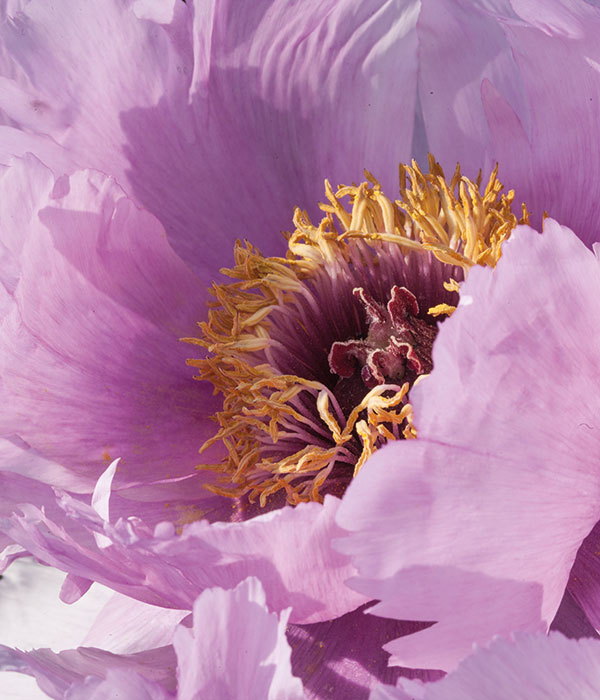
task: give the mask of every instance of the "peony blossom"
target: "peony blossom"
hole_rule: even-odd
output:
[[[394,209],[398,163],[433,152],[450,175],[457,160],[472,178],[500,163],[500,174],[539,225],[544,209],[575,230],[586,244],[596,240],[592,199],[585,190],[597,179],[594,102],[600,98],[597,7],[544,3],[544,22],[533,3],[385,2],[254,3],[242,8],[220,3],[138,0],[85,8],[67,4],[7,3],[3,6],[0,108],[1,199],[0,365],[1,530],[6,564],[25,551],[68,573],[61,596],[73,602],[96,580],[133,599],[162,608],[173,628],[172,610],[190,611],[207,588],[234,589],[250,576],[260,580],[269,614],[286,620],[292,670],[312,698],[337,692],[362,699],[377,680],[393,684],[404,670],[388,667],[385,643],[415,645],[429,630],[410,635],[437,618],[409,610],[378,618],[372,598],[382,599],[378,569],[361,560],[359,522],[369,531],[371,510],[360,513],[358,490],[378,461],[423,444],[421,396],[435,380],[441,340],[461,326],[462,308],[442,324],[438,340],[420,326],[431,306],[450,312],[465,271],[474,261],[494,265],[517,218],[507,194],[494,201],[499,226],[474,237],[458,235],[447,251],[421,237],[423,227],[436,225],[416,210]],[[388,283],[390,298],[375,299],[376,275],[360,280],[362,310],[340,304],[334,293],[313,298],[312,307],[356,318],[356,334],[329,339],[324,356],[343,381],[356,359],[371,370],[370,382],[384,364],[397,404],[373,401],[373,422],[355,421],[354,452],[342,442],[352,474],[330,484],[340,464],[329,461],[313,479],[315,502],[283,505],[289,492],[255,498],[251,478],[233,500],[209,471],[195,469],[202,444],[205,463],[223,465],[228,435],[213,443],[216,413],[222,430],[238,427],[250,408],[231,418],[208,382],[194,382],[189,359],[207,373],[204,354],[180,339],[199,340],[202,348],[219,333],[220,315],[209,318],[209,333],[199,338],[197,323],[206,319],[207,286],[223,292],[219,268],[231,264],[235,239],[244,237],[265,256],[237,247],[237,275],[247,261],[272,268],[286,247],[280,231],[291,226],[294,205],[307,211],[294,219],[301,265],[326,260],[332,246],[344,247],[355,215],[332,188],[327,205],[347,228],[336,243],[311,247],[306,240],[317,228],[323,182],[360,182],[365,167],[375,174],[370,186],[350,188],[351,206],[366,202],[360,245],[389,232],[380,223],[388,213],[406,226],[401,245],[419,249],[402,279],[413,299]],[[334,440],[347,438],[332,397],[311,385],[315,400],[289,430],[290,442],[310,447],[298,421]],[[534,569],[510,629],[551,622],[565,587],[558,576],[548,600],[540,600]],[[561,555],[562,574],[595,520],[586,512]],[[401,406],[386,435],[395,445],[381,450],[373,431],[389,407]],[[317,345],[322,337],[318,314],[280,329],[302,327]],[[394,439],[410,431],[410,405],[414,404],[418,441]],[[430,379],[412,388],[417,376],[427,373],[432,343],[435,368]],[[410,404],[398,381],[410,361]],[[406,666],[440,670],[433,654],[420,665],[407,656]],[[361,466],[366,472],[341,500],[348,481]],[[230,452],[229,472],[251,453]],[[443,190],[435,164],[427,182]],[[131,682],[129,671],[114,669],[118,682]],[[223,353],[213,365],[213,379],[225,366]],[[466,284],[491,277],[476,269]],[[407,495],[400,489],[393,493],[397,510]],[[409,342],[406,334],[430,338],[428,343]],[[383,569],[383,581],[397,572],[390,565]],[[448,567],[460,562],[448,547]],[[501,630],[485,628],[482,642]],[[477,629],[460,644],[481,638]],[[378,533],[396,532],[391,521]]]

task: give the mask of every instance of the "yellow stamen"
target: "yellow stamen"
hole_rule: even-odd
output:
[[[438,163],[430,156],[428,173],[423,173],[415,162],[400,166],[400,199],[393,201],[383,195],[379,182],[366,170],[366,183],[334,189],[325,182],[326,203],[320,206],[325,215],[317,227],[312,224],[307,213],[297,209],[293,218],[295,230],[289,237],[287,257],[265,257],[249,242],[235,244],[233,268],[221,270],[233,282],[213,285],[208,322],[200,323],[201,337],[183,339],[206,350],[206,358],[187,360],[198,372],[196,379],[210,381],[223,398],[223,409],[214,416],[219,430],[201,447],[201,453],[220,441],[228,454],[222,462],[198,466],[221,473],[222,482],[206,487],[221,495],[235,496],[247,494],[264,505],[271,494],[283,490],[289,503],[321,499],[321,490],[336,467],[345,466],[355,475],[378,447],[389,440],[416,437],[408,395],[409,385],[384,384],[371,389],[347,415],[343,414],[332,391],[320,381],[279,371],[271,359],[278,342],[272,331],[277,314],[297,309],[304,300],[309,307],[311,299],[307,284],[327,276],[334,279],[363,264],[378,265],[378,255],[395,253],[407,261],[413,256],[432,255],[447,266],[446,292],[459,292],[458,276],[465,276],[473,265],[494,266],[500,257],[502,245],[518,222],[511,210],[514,192],[503,193],[494,168],[484,192],[480,194],[481,172],[475,182],[463,177],[458,166],[448,184]],[[450,315],[456,307],[442,302],[428,309],[431,316]],[[310,320],[299,316],[296,324],[309,334]],[[341,200],[348,196],[351,207],[347,208]],[[523,208],[523,221],[527,221],[527,210]],[[306,405],[315,407],[307,414]]]

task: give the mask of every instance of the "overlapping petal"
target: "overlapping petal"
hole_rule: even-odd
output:
[[[415,683],[401,681],[398,688],[380,686],[371,695],[370,700],[478,700],[482,697],[491,700],[547,700],[594,700],[600,692],[600,643],[595,640],[570,640],[557,633],[548,635],[517,635],[509,640],[497,639],[487,648],[479,648],[459,665],[457,669],[440,681],[422,686]]]
[[[434,350],[434,372],[412,391],[419,439],[388,445],[374,456],[351,485],[338,514],[338,522],[352,534],[338,546],[351,555],[361,575],[351,583],[358,590],[382,601],[372,610],[381,616],[437,622],[422,633],[386,645],[400,664],[450,669],[469,651],[473,641],[486,642],[495,634],[550,625],[561,600],[579,547],[599,518],[600,477],[590,456],[598,452],[597,417],[600,413],[600,393],[589,390],[589,382],[600,370],[600,312],[595,302],[600,292],[598,259],[568,230],[547,219],[543,235],[523,226],[509,242],[496,270],[474,270],[461,290],[461,306],[441,329]]]
[[[33,675],[45,693],[54,698],[107,700],[116,697],[138,700],[166,700],[176,696],[178,700],[240,698],[251,700],[304,700],[305,696],[301,680],[292,675],[290,656],[291,650],[284,634],[289,610],[279,615],[268,612],[264,590],[257,579],[249,577],[232,590],[208,589],[195,600],[192,627],[177,626],[173,645],[146,650],[135,654],[114,654],[94,647],[83,647],[58,653],[43,649],[26,652],[0,647],[0,669]]]
[[[86,581],[98,581],[120,592],[151,604],[190,610],[199,593],[210,586],[230,588],[248,576],[258,576],[266,590],[270,609],[277,611],[292,607],[292,621],[304,623],[334,618],[362,604],[368,599],[344,585],[344,581],[355,572],[348,558],[332,550],[331,541],[342,533],[334,520],[340,501],[329,496],[323,505],[312,503],[270,512],[245,522],[213,523],[198,521],[185,525],[179,534],[169,521],[150,528],[138,517],[121,518],[112,524],[103,518],[90,506],[63,492],[59,502],[59,512],[49,516],[41,508],[25,503],[19,507],[20,513],[0,519],[0,530],[41,561],[69,572],[72,585],[81,585]],[[69,593],[76,599],[76,589],[69,587]]]
[[[424,0],[417,26],[419,49],[419,96],[428,146],[449,170],[460,160],[465,172],[487,169],[498,161],[503,182],[515,189],[517,201],[524,201],[532,212],[535,225],[540,226],[544,211],[571,228],[588,244],[598,240],[593,189],[600,180],[600,166],[596,157],[599,138],[595,106],[600,100],[600,48],[597,38],[600,28],[600,8],[584,2],[575,4],[566,0],[456,1],[447,3]]]
[[[321,195],[323,178],[358,180],[367,166],[394,182],[398,162],[410,156],[416,88],[416,22],[419,5],[415,0],[370,0],[361,4],[333,1],[292,4],[277,0],[263,0],[240,7],[234,2],[204,2],[132,3],[114,0],[83,14],[73,2],[50,8],[42,3],[12,3],[4,8],[6,19],[1,30],[6,90],[0,104],[12,124],[40,135],[49,134],[66,148],[74,165],[99,169],[114,176],[121,185],[162,222],[177,252],[193,267],[215,273],[226,260],[220,247],[198,245],[216,236],[229,246],[241,235],[276,251],[282,248],[281,230],[288,228],[294,206],[314,208]],[[118,51],[106,52],[105,37],[109,34]]]
[[[2,275],[4,302],[2,306],[0,428],[6,437],[16,436],[43,455],[57,461],[75,475],[70,488],[80,490],[85,479],[90,487],[113,457],[121,457],[125,483],[145,483],[194,473],[198,448],[209,429],[204,421],[211,404],[210,391],[190,380],[191,373],[184,363],[189,351],[179,338],[193,332],[206,293],[202,284],[170,249],[159,221],[135,205],[112,180],[92,171],[57,180],[40,162],[29,156],[2,173]]]
[[[248,578],[231,591],[212,589],[204,592],[194,604],[194,624],[192,630],[181,627],[176,632],[174,645],[178,658],[178,699],[187,700],[202,697],[211,700],[246,697],[250,700],[301,700],[305,697],[300,679],[293,676],[290,659],[290,648],[285,636],[285,631],[289,610],[283,611],[280,617],[267,611],[265,593],[258,579]]]

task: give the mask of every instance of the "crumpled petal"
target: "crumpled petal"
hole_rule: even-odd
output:
[[[195,473],[198,447],[212,430],[205,419],[213,404],[209,388],[198,385],[185,361],[191,350],[179,338],[193,333],[206,294],[202,285],[168,247],[162,227],[149,213],[137,208],[114,182],[99,173],[83,172],[56,181],[48,169],[30,156],[2,172],[0,185],[3,195],[0,216],[12,225],[1,228],[0,249],[4,259],[0,275],[6,302],[1,314],[0,365],[3,381],[0,390],[0,429],[7,437],[17,436],[42,456],[57,461],[75,475],[68,487],[80,491],[85,478],[89,488],[112,459],[122,458],[116,482],[137,483]],[[202,499],[201,479],[196,474],[196,502]],[[55,470],[48,470],[44,479],[51,482]]]
[[[348,0],[311,0],[298,4],[277,0],[258,0],[242,7],[232,1],[169,2],[160,12],[150,3],[132,5],[111,0],[82,14],[77,3],[11,2],[0,30],[0,71],[5,77],[0,87],[0,106],[10,124],[38,135],[49,134],[67,150],[75,167],[92,167],[110,174],[164,225],[173,247],[195,270],[216,273],[236,238],[246,236],[275,254],[284,248],[280,230],[288,230],[294,206],[316,210],[325,176],[336,181],[360,179],[366,166],[390,183],[395,182],[398,162],[409,158],[412,139],[417,69],[415,25],[420,4],[415,0],[368,0],[358,5]],[[216,238],[224,245],[201,245]],[[110,52],[106,47],[105,36],[112,36]]]
[[[488,648],[477,648],[474,653],[463,661],[454,672],[437,682],[421,686],[401,680],[398,688],[379,687],[371,695],[369,700],[408,700],[412,698],[420,700],[507,700],[593,700],[600,695],[600,641],[587,639],[571,640],[558,633],[552,633],[548,636],[543,634],[531,635],[520,634],[511,639],[495,639]]]
[[[270,609],[278,612],[292,606],[291,620],[304,623],[334,618],[356,608],[369,599],[344,585],[344,581],[355,572],[347,557],[332,549],[331,541],[343,533],[334,520],[340,501],[333,497],[326,497],[324,504],[310,503],[269,512],[245,522],[217,523],[198,521],[186,525],[179,534],[170,522],[160,523],[152,530],[137,517],[122,518],[112,524],[102,519],[92,507],[63,493],[59,501],[61,513],[50,518],[42,509],[26,503],[18,507],[22,513],[0,519],[0,531],[42,561],[82,579],[98,581],[120,592],[150,604],[190,610],[198,594],[206,588],[216,586],[231,588],[248,576],[257,576],[265,588]]]
[[[87,677],[105,678],[108,670],[114,670],[128,672],[128,681],[134,680],[130,674],[138,674],[149,682],[145,687],[161,686],[164,694],[149,697],[155,700],[169,697],[165,691],[170,692],[175,689],[175,679],[173,671],[176,661],[172,647],[164,647],[126,656],[115,655],[100,649],[82,647],[55,653],[48,649],[38,649],[26,652],[0,645],[0,671],[14,671],[35,677],[41,689],[52,698],[69,699],[69,692],[72,688],[77,699],[84,697],[77,687],[84,684]],[[140,700],[145,696],[139,695]]]
[[[449,670],[468,653],[473,642],[485,643],[496,634],[549,626],[560,604],[578,548],[599,519],[600,474],[589,456],[599,453],[600,394],[589,385],[600,369],[600,276],[597,258],[567,229],[548,219],[542,235],[524,226],[509,241],[495,270],[474,269],[462,287],[460,308],[441,327],[433,352],[434,371],[411,391],[419,439],[392,443],[375,454],[351,485],[338,512],[337,522],[352,534],[339,542],[339,550],[351,555],[360,575],[350,585],[381,602],[372,611],[382,616],[437,622],[427,630],[386,645],[396,664]]]
[[[175,634],[174,645],[178,660],[178,700],[193,700],[200,697],[206,700],[222,700],[226,698],[246,698],[250,700],[304,700],[304,693],[300,679],[292,675],[290,659],[290,647],[284,634],[290,610],[282,611],[280,617],[267,611],[265,591],[257,578],[248,578],[232,590],[210,589],[202,593],[194,604],[194,622],[191,630],[180,626]]]

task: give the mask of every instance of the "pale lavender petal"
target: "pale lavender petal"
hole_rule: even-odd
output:
[[[114,670],[109,670],[106,675],[106,679],[89,677],[82,683],[73,684],[64,696],[64,700],[113,700],[117,699],[130,700],[175,700],[175,695],[166,691],[161,684],[148,680],[141,675],[132,671]]]
[[[174,645],[178,659],[178,700],[194,700],[201,697],[206,700],[235,700],[242,697],[248,700],[304,700],[301,680],[292,675],[290,660],[290,648],[286,640],[285,631],[289,610],[282,612],[281,618],[267,610],[265,593],[258,579],[248,578],[232,590],[210,589],[201,594],[194,605],[194,622],[192,630],[181,626],[175,634]]]
[[[419,55],[419,93],[429,149],[451,170],[458,159],[468,174],[499,162],[501,181],[515,190],[518,202],[525,201],[532,212],[535,225],[540,225],[544,211],[571,228],[588,244],[598,239],[594,197],[590,195],[600,178],[600,164],[596,156],[598,149],[597,106],[600,102],[600,7],[560,0],[492,0],[476,3],[459,0],[449,3],[425,1],[418,21]]]
[[[422,633],[387,644],[396,663],[449,670],[469,651],[473,642],[485,643],[495,634],[550,625],[560,604],[578,548],[599,518],[600,475],[589,455],[599,451],[600,394],[590,390],[589,379],[600,372],[600,278],[598,260],[570,231],[547,219],[543,235],[523,226],[509,241],[495,270],[474,269],[463,287],[459,309],[443,324],[434,348],[434,371],[411,392],[419,438],[386,446],[373,457],[349,488],[338,514],[338,522],[353,534],[340,542],[340,549],[352,556],[361,576],[351,584],[364,593],[382,601],[372,612],[389,617],[438,622]]]
[[[460,664],[456,671],[438,682],[425,686],[424,700],[479,700],[483,698],[489,700],[545,700],[593,700],[600,695],[600,642],[596,640],[570,640],[557,633],[551,633],[548,637],[542,634],[534,635],[518,635],[515,640],[498,639],[492,643],[488,649],[478,649]]]
[[[491,81],[497,91],[501,92],[510,103],[518,116],[527,125],[529,109],[522,79],[514,58],[511,45],[497,14],[490,11],[490,6],[496,10],[501,3],[494,0],[485,4],[458,0],[443,3],[438,0],[424,0],[417,26],[419,49],[419,84],[418,91],[428,148],[448,171],[452,172],[458,160],[468,177],[474,177],[480,168],[488,169],[494,165],[493,157],[499,160],[503,182],[513,185],[505,176],[505,160],[512,155],[506,144],[496,153],[492,154],[492,143],[481,93],[482,85]],[[523,154],[523,168],[528,164],[529,151]]]
[[[149,605],[116,592],[106,603],[91,626],[81,643],[85,646],[98,647],[117,654],[130,654],[150,648],[154,648],[171,644],[176,627],[184,617],[189,616],[189,610],[179,610]]]
[[[128,7],[112,0],[81,14],[77,3],[12,2],[0,31],[4,51],[0,59],[0,70],[7,78],[4,91],[0,90],[0,105],[12,123],[36,134],[48,134],[65,147],[74,164],[106,171],[162,222],[177,252],[196,269],[212,276],[224,262],[235,238],[245,236],[275,252],[283,247],[280,231],[290,227],[290,215],[296,205],[314,209],[321,196],[324,176],[338,181],[360,179],[365,166],[377,172],[388,184],[395,183],[398,161],[409,159],[413,128],[417,69],[415,25],[420,5],[416,0],[368,0],[358,5],[348,0],[309,0],[299,4],[276,0],[260,0],[243,6],[231,1],[170,2],[160,12],[150,3]],[[224,246],[201,245],[217,236]],[[109,51],[105,36],[112,37]]]
[[[172,647],[165,647],[127,656],[120,656],[98,649],[84,647],[55,653],[48,649],[38,649],[25,652],[0,645],[0,671],[14,671],[35,677],[41,689],[52,698],[68,698],[68,691],[74,686],[82,685],[88,677],[105,678],[109,669],[135,673],[141,675],[152,684],[160,684],[164,690],[170,692],[174,690],[176,685],[174,670],[176,661]]]
[[[122,458],[116,479],[121,485],[194,473],[198,447],[212,428],[203,421],[212,406],[209,389],[195,383],[185,361],[191,351],[179,338],[193,333],[206,294],[202,286],[168,247],[161,224],[131,202],[114,182],[98,173],[84,172],[56,181],[50,171],[30,156],[2,173],[2,217],[13,225],[3,228],[0,241],[5,259],[1,280],[11,297],[1,321],[0,357],[3,380],[0,390],[0,430],[9,437],[18,436],[41,455],[54,460],[92,483],[115,457]],[[195,476],[195,501],[203,499],[202,478]],[[54,469],[44,479],[52,481]],[[73,484],[81,488],[82,477]]]
[[[112,524],[105,521],[89,506],[64,494],[59,502],[63,513],[50,518],[41,509],[25,504],[19,507],[22,514],[0,520],[0,530],[40,560],[82,578],[98,581],[120,592],[151,604],[189,610],[199,593],[209,587],[231,588],[249,576],[257,576],[265,588],[270,609],[278,612],[292,606],[291,621],[306,623],[336,617],[363,604],[368,599],[343,583],[355,572],[347,557],[333,550],[330,542],[343,533],[334,520],[340,501],[328,496],[323,504],[311,503],[270,512],[245,522],[222,523],[192,522],[178,534],[171,523],[164,522],[151,531],[139,518],[131,517]]]

